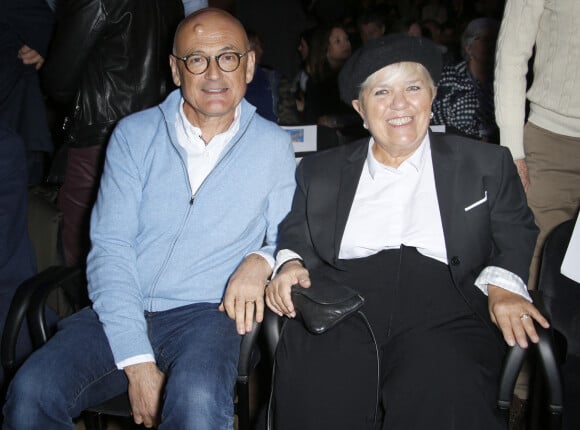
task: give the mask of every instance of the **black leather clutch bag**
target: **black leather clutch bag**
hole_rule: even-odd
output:
[[[314,282],[310,288],[303,288],[298,285],[292,286],[291,295],[298,319],[301,319],[307,330],[314,334],[320,334],[325,332],[358,310],[364,303],[364,298],[355,290],[347,286],[339,284],[323,282],[319,283]]]

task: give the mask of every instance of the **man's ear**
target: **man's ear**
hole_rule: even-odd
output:
[[[252,49],[245,55],[247,56],[246,77],[246,84],[248,84],[253,80],[255,69],[255,53]]]
[[[169,58],[170,65],[172,77],[174,84],[178,87],[180,87],[181,82],[180,81],[180,74],[177,63],[178,60],[172,55],[170,55]]]

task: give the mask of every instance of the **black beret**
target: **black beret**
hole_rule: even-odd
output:
[[[368,76],[388,65],[401,62],[416,62],[421,64],[427,69],[436,86],[440,78],[442,66],[442,58],[440,50],[431,40],[425,38],[411,36],[401,33],[387,35],[377,39],[369,41],[351,55],[340,71],[339,80],[340,97],[346,103],[350,105],[352,100],[357,99],[361,84],[366,80]]]

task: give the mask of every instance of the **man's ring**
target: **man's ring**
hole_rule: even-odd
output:
[[[526,320],[530,318],[530,315],[526,313],[522,313],[520,316],[521,321],[522,320]]]

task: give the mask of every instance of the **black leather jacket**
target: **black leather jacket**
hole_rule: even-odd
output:
[[[57,10],[57,28],[43,70],[43,81],[46,93],[57,102],[66,104],[70,113],[65,138],[71,147],[84,147],[106,143],[117,121],[128,114],[156,105],[174,88],[171,78],[168,58],[172,48],[174,32],[183,15],[182,0],[64,0],[59,2]]]

